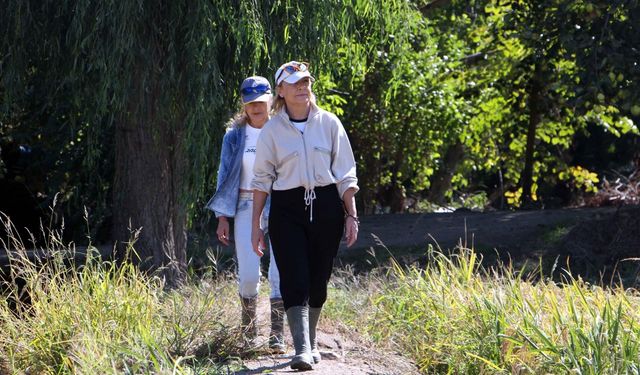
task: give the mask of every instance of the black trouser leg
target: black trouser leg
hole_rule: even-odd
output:
[[[309,260],[308,257],[308,241],[304,226],[299,223],[293,218],[286,215],[280,215],[274,212],[273,207],[273,198],[269,221],[270,235],[272,248],[278,269],[280,273],[280,290],[285,310],[292,306],[305,306],[308,302],[310,285],[308,271]]]
[[[280,287],[285,309],[294,306],[304,306],[321,307],[326,300],[328,283],[343,230],[344,221],[342,204],[335,185],[316,188],[316,199],[313,203],[313,220],[311,220],[310,208],[305,208],[303,188],[272,192],[269,226],[274,255],[280,274]]]
[[[316,191],[318,204],[314,208],[314,220],[310,224],[310,288],[309,303],[310,307],[317,308],[322,307],[327,298],[327,287],[332,271],[334,262],[344,230],[344,212],[342,203],[337,190],[333,184],[334,189],[323,189]]]

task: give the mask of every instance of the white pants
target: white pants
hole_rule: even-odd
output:
[[[234,218],[234,236],[238,274],[239,288],[239,293],[242,298],[251,298],[258,295],[260,283],[260,259],[253,250],[251,239],[253,200],[252,193],[240,193],[237,206],[236,214]],[[279,273],[274,258],[273,252],[269,243],[269,251],[270,257],[268,275],[271,291],[270,298],[281,298]],[[266,229],[266,220],[262,220],[261,227]]]

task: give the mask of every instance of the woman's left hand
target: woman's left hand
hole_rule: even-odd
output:
[[[229,238],[230,240],[229,233],[229,223],[227,218],[222,216],[218,218],[218,224],[217,228],[216,233],[220,242],[227,246],[229,245]]]
[[[263,251],[266,247],[265,239],[264,237],[264,233],[262,229],[258,227],[253,227],[252,230],[251,241],[254,252],[258,257],[262,257],[264,253]]]
[[[345,219],[345,238],[347,242],[347,247],[351,247],[356,241],[358,236],[359,224],[357,219],[352,216],[347,216]]]

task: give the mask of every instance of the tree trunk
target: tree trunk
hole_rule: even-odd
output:
[[[531,79],[529,87],[528,107],[530,112],[527,132],[525,154],[525,163],[521,178],[522,193],[521,200],[521,205],[524,209],[533,203],[532,187],[533,179],[534,152],[536,137],[536,130],[538,125],[541,121],[542,116],[541,111],[542,89],[540,64],[536,64],[533,77]]]
[[[451,182],[456,170],[463,159],[464,155],[464,147],[462,143],[458,142],[449,147],[445,153],[441,166],[435,173],[431,179],[431,184],[428,195],[428,201],[440,205],[445,204],[445,196],[447,192],[451,187]]]
[[[180,199],[180,187],[185,177],[186,163],[183,141],[183,130],[158,118],[154,109],[157,105],[158,89],[154,88],[142,95],[139,104],[131,104],[137,108],[141,108],[144,113],[137,115],[128,115],[117,127],[115,145],[115,161],[113,223],[113,238],[121,244],[125,243],[132,238],[132,231],[142,229],[134,246],[135,254],[130,254],[143,270],[160,271],[169,287],[178,286],[185,276],[187,239],[186,232],[186,210]]]

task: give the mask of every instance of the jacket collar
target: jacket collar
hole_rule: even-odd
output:
[[[310,101],[310,111],[308,117],[308,121],[310,120],[319,114],[321,109],[314,103]],[[287,112],[286,111],[286,106],[283,106],[280,110],[277,115],[281,117],[281,119],[287,122],[289,121],[289,116]]]

